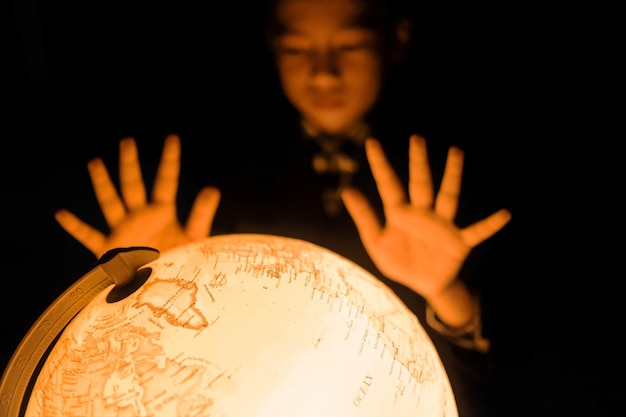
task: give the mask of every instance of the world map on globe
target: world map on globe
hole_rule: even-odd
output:
[[[357,265],[328,250],[305,241],[270,235],[237,234],[212,237],[165,252],[142,268],[145,281],[130,293],[113,297],[115,288],[102,291],[68,323],[37,375],[26,409],[26,417],[82,416],[390,416],[458,416],[454,395],[438,354],[420,322],[388,286]]]

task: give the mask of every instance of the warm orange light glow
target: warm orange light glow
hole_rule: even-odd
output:
[[[432,343],[419,322],[388,287],[355,264],[327,250],[303,241],[267,235],[216,236],[163,253],[160,258],[145,265],[152,273],[135,291],[110,298],[111,287],[98,294],[67,326],[41,369],[28,403],[26,416],[111,415],[160,416],[194,415],[245,416],[356,416],[379,415],[456,416],[456,403],[446,374]]]

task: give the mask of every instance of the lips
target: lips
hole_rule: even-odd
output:
[[[316,108],[323,109],[331,109],[343,107],[343,102],[340,98],[322,97],[317,98],[313,98],[311,101],[312,106]]]

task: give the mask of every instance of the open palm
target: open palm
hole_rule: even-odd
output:
[[[180,167],[180,138],[176,135],[169,135],[165,141],[163,150],[152,192],[152,200],[148,201],[140,166],[136,144],[133,138],[125,138],[120,141],[120,183],[121,197],[116,189],[102,160],[97,158],[88,163],[88,169],[97,199],[110,231],[108,235],[94,228],[67,210],[61,209],[55,213],[55,218],[64,229],[94,254],[99,257],[109,250],[122,247],[139,246],[147,246],[163,251],[182,244],[201,239],[209,235],[212,223],[220,198],[220,192],[214,187],[204,187],[196,197],[185,226],[181,225],[177,217],[176,200]]]
[[[390,278],[410,288],[427,298],[434,297],[444,292],[456,279],[459,271],[471,249],[500,230],[511,218],[509,211],[502,209],[462,230],[454,224],[460,191],[464,152],[457,148],[450,148],[440,189],[435,196],[428,159],[425,139],[413,134],[409,143],[409,175],[408,196],[401,182],[388,162],[378,141],[370,138],[366,143],[367,157],[382,200],[386,222],[383,226],[367,199],[358,190],[351,188],[344,190],[343,197],[347,208],[354,220],[365,248],[381,272]]]

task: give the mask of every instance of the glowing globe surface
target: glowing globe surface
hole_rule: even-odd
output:
[[[330,251],[304,241],[265,235],[223,235],[210,238],[160,254],[160,258],[144,266],[152,270],[137,290],[114,302],[107,301],[108,289],[101,292],[70,322],[51,351],[36,380],[26,410],[27,416],[303,416],[457,416],[455,399],[440,359],[419,321],[386,285],[358,266]]]

